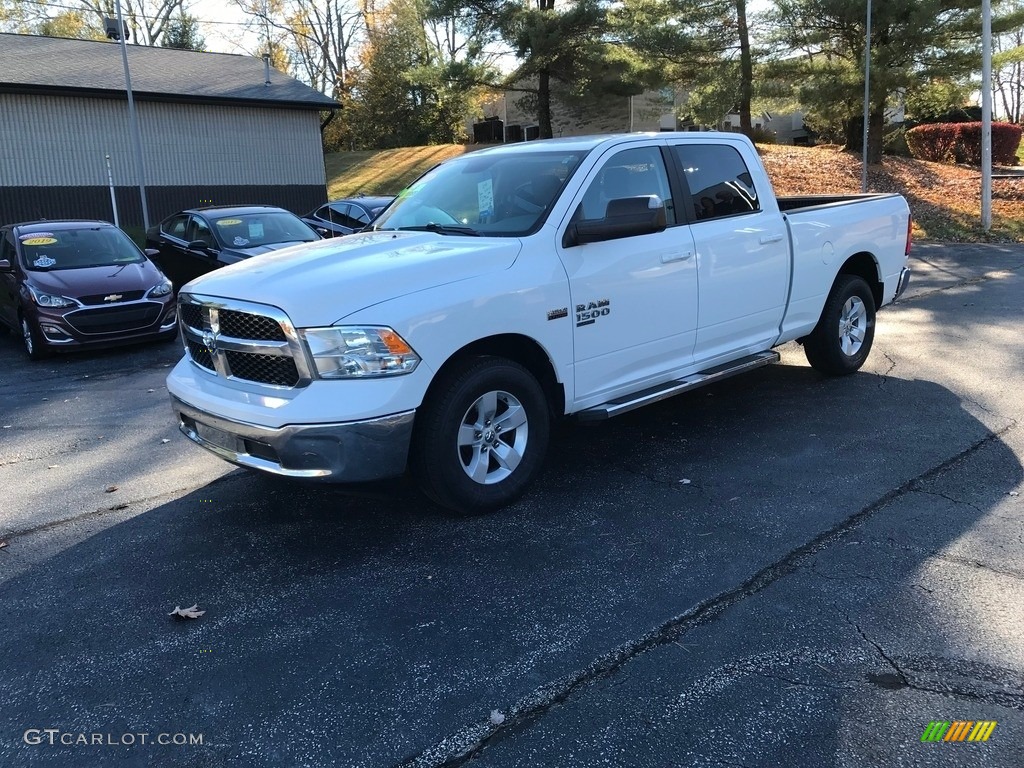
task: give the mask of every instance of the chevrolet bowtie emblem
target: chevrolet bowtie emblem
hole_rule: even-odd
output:
[[[112,294],[104,297],[104,302],[115,302],[119,300],[123,297],[121,294]]]

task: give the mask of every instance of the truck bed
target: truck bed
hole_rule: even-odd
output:
[[[780,210],[785,213],[825,206],[836,206],[862,202],[868,200],[896,196],[891,193],[863,193],[861,194],[833,195],[805,195],[781,196],[777,198]]]

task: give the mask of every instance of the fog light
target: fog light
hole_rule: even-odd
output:
[[[56,326],[51,325],[47,324],[42,324],[41,328],[44,333],[49,336],[63,336],[67,337],[68,335],[64,330]]]

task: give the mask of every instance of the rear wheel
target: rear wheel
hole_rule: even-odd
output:
[[[32,322],[25,314],[20,315],[20,322],[23,345],[30,360],[41,360],[48,356],[49,350],[48,350],[36,323]]]
[[[812,332],[803,339],[805,354],[812,367],[828,375],[845,375],[857,371],[867,359],[873,342],[876,309],[873,295],[866,281],[858,276],[841,274],[837,278],[818,323]]]
[[[530,372],[515,362],[500,358],[484,357],[468,360],[442,376],[417,415],[411,458],[412,470],[424,492],[440,505],[464,514],[485,513],[504,506],[520,497],[538,474],[546,452],[550,434],[550,411],[542,388]]]

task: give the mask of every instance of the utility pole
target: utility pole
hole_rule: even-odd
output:
[[[126,36],[120,0],[115,0],[117,21],[125,75],[130,127],[132,133],[132,137],[144,225],[147,230],[150,226],[145,185],[145,169],[141,144],[141,139],[135,110],[129,65],[128,61]]]
[[[870,70],[872,15],[872,0],[867,0],[865,48],[864,46],[865,70],[864,103],[863,110],[862,159],[862,169],[861,192],[867,192],[868,186],[868,152],[870,105]]]
[[[991,77],[992,61],[991,0],[982,0],[982,133],[981,137],[982,171],[981,222],[983,231],[988,232],[992,225],[992,100]]]

